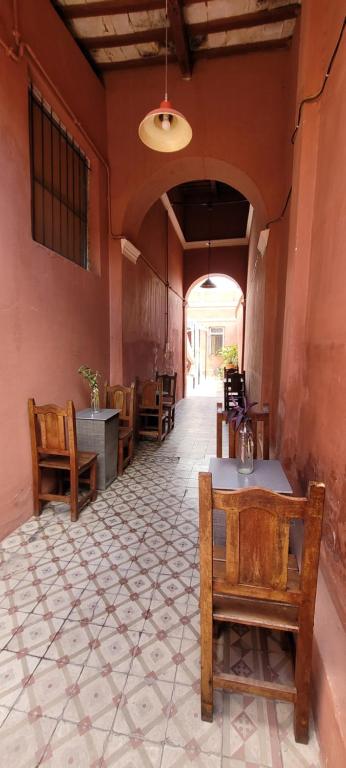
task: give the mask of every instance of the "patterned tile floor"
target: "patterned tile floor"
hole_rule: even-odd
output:
[[[209,455],[215,453],[215,398],[189,398],[179,405],[175,429],[162,446],[142,442],[132,466],[72,524],[66,510],[46,508],[38,521],[32,518],[1,543],[0,618],[0,763],[7,768],[34,768],[39,765],[55,768],[184,768],[191,765],[199,768],[315,768],[320,765],[318,747],[312,726],[309,747],[295,745],[292,733],[292,706],[253,697],[215,693],[215,721],[211,724],[200,721],[199,666],[197,471],[207,468]],[[217,662],[242,675],[255,674],[287,680],[291,673],[290,662],[276,640],[236,626],[220,637],[215,648]]]

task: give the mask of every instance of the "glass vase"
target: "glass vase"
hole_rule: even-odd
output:
[[[240,426],[238,436],[238,455],[239,461],[238,468],[238,472],[242,474],[249,474],[253,472],[254,468],[254,461],[253,457],[254,451],[254,443],[252,431],[249,421],[245,420]]]
[[[99,390],[98,388],[95,388],[91,389],[91,408],[94,414],[100,411],[100,405]]]

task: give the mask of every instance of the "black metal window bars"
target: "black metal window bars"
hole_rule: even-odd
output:
[[[29,89],[30,160],[31,164],[32,208],[32,233],[33,239],[74,262],[86,269],[88,265],[88,199],[89,161],[84,153],[36,88],[32,84]]]

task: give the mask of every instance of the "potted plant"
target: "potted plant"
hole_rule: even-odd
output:
[[[222,357],[224,362],[224,368],[238,368],[238,347],[235,343],[231,345],[222,347],[218,350],[217,355]]]
[[[90,389],[91,409],[92,407],[93,412],[98,412],[100,409],[100,403],[99,388],[98,379],[100,379],[100,374],[97,370],[95,371],[85,365],[81,365],[77,372],[88,382]]]
[[[253,463],[254,443],[251,425],[251,416],[249,413],[250,409],[258,403],[256,401],[248,403],[245,395],[242,395],[242,404],[233,401],[227,415],[227,422],[232,422],[235,432],[239,432],[238,447],[239,460],[238,472],[242,474],[250,474],[253,470]]]

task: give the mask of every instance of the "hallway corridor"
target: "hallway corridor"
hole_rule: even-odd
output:
[[[32,518],[1,543],[0,666],[1,764],[9,768],[33,768],[40,765],[56,768],[185,768],[190,765],[202,768],[316,768],[320,765],[317,742],[311,726],[309,747],[294,743],[291,706],[254,697],[216,693],[214,722],[210,724],[200,720],[199,675],[198,545],[197,472],[208,467],[209,454],[215,454],[215,398],[192,398],[182,401],[177,409],[176,427],[161,447],[147,442],[139,445],[133,465],[106,492],[99,492],[97,501],[83,510],[77,523],[71,524],[67,510],[46,508],[38,521]],[[240,627],[229,630],[230,646],[223,648],[223,637],[217,642],[218,661],[244,676],[254,673],[268,679],[272,676],[284,682],[291,673],[289,661],[274,636],[266,638]]]

